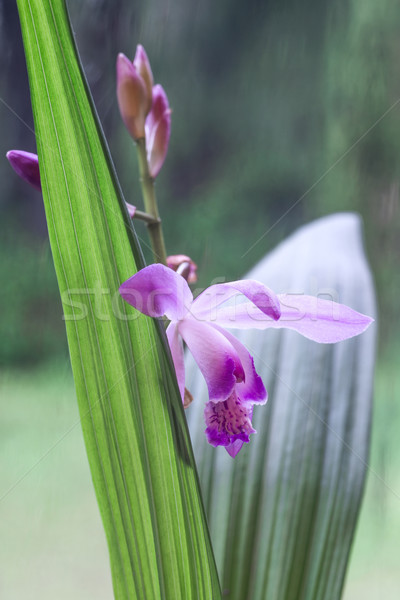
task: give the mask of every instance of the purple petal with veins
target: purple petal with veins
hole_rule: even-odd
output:
[[[212,285],[200,294],[193,303],[192,312],[197,318],[211,321],[215,319],[217,307],[231,298],[240,294],[246,297],[265,315],[277,321],[280,317],[280,303],[278,297],[274,292],[258,281],[250,280],[244,280]]]
[[[193,297],[189,287],[185,279],[178,275],[173,271],[161,264],[153,264],[140,271],[126,281],[120,286],[119,291],[124,300],[133,306],[142,313],[154,317],[160,317],[164,315],[172,321],[178,321],[183,318],[188,309],[192,303]]]
[[[267,392],[261,378],[256,372],[253,358],[243,344],[233,335],[226,330],[213,324],[212,326],[220,332],[230,342],[237,353],[245,374],[243,381],[236,384],[236,390],[242,401],[260,404],[265,404],[267,401]]]
[[[278,296],[282,313],[278,322],[268,318],[251,303],[245,303],[235,306],[221,307],[216,310],[215,323],[222,327],[227,327],[235,329],[250,329],[285,328],[294,330],[306,337],[320,343],[336,343],[360,334],[373,322],[371,318],[355,311],[347,306],[315,297],[304,295],[287,294]]]
[[[187,317],[178,324],[179,332],[186,343],[201,371],[207,383],[210,399],[216,402],[223,401],[231,394],[237,382],[244,381],[245,375],[244,370],[237,352],[228,339],[210,324],[198,322]]]

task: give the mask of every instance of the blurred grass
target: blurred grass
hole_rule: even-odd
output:
[[[112,593],[105,540],[93,491],[82,438],[72,378],[67,362],[52,364],[30,371],[9,370],[0,376],[0,540],[0,597],[12,600],[89,599],[112,599]],[[397,366],[398,349],[393,347],[380,358],[377,371],[373,437],[369,476],[343,600],[375,600],[380,597],[391,600],[400,598],[400,562],[398,548],[400,529],[400,451],[398,440],[400,425],[400,406],[397,400],[400,390],[400,373]]]
[[[0,321],[0,365],[34,365],[56,355],[60,357],[67,355],[65,326],[62,316],[62,309],[48,239],[40,241],[31,235],[20,236],[17,245],[13,239],[13,231],[18,231],[16,225],[9,228],[0,241],[0,254],[3,258],[0,267],[0,308],[2,317]]]
[[[103,600],[113,598],[105,538],[94,494],[83,441],[72,377],[68,363],[51,365],[32,371],[9,371],[0,376],[0,540],[0,597],[9,600],[30,599],[87,600],[91,598]]]
[[[398,367],[399,348],[393,344],[378,360],[376,374],[371,455],[366,491],[353,547],[345,592],[343,600],[376,600],[381,597],[387,600],[398,600],[400,596],[400,557],[399,550],[400,528],[400,448],[399,441],[400,419],[400,405],[398,401],[400,390],[400,373]]]

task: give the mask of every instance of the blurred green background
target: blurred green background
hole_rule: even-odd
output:
[[[71,18],[81,58],[127,201],[141,207],[134,148],[121,122],[115,98],[115,57],[120,50],[132,57],[137,43],[142,43],[149,54],[156,82],[163,83],[174,111],[169,155],[156,184],[169,253],[187,253],[199,264],[199,286],[217,277],[238,278],[299,225],[326,214],[342,210],[359,212],[364,219],[366,248],[376,281],[380,319],[375,404],[371,458],[366,494],[346,585],[345,600],[397,600],[400,596],[400,447],[399,368],[400,330],[397,292],[400,288],[400,211],[399,200],[400,154],[400,5],[390,0],[304,0],[300,3],[293,0],[225,0],[132,2],[125,0],[69,0]],[[36,150],[26,71],[15,3],[0,0],[0,121],[1,125],[0,264],[0,596],[7,598],[111,598],[111,589],[105,544],[86,462],[68,360],[65,333],[40,194],[18,179],[4,158],[8,149]],[[149,258],[146,229],[139,223],[136,231]]]

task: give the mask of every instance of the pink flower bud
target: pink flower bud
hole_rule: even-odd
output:
[[[22,178],[38,190],[41,191],[41,185],[38,158],[36,154],[18,150],[12,150],[7,152],[6,156],[15,172]]]
[[[167,257],[167,266],[180,274],[190,283],[195,283],[197,280],[197,266],[194,262],[189,256],[185,255],[172,255]]]
[[[147,157],[148,161],[150,175],[154,178],[157,176],[164,162],[167,153],[171,129],[171,112],[166,94],[161,85],[153,86],[153,101],[152,108],[146,120],[145,128],[146,134]]]
[[[124,54],[120,53],[117,58],[116,71],[117,69],[117,95],[120,112],[126,127],[133,138],[137,140],[145,136],[144,127],[148,104],[148,95],[145,83],[143,79],[138,73],[134,65]]]
[[[133,219],[135,215],[137,208],[136,210],[136,206],[133,205],[126,202],[126,205],[130,218]]]
[[[38,156],[35,154],[18,150],[12,150],[7,152],[6,156],[15,172],[23,179],[41,192],[41,184],[38,160]],[[130,217],[133,219],[136,211],[136,207],[126,202],[126,206]]]
[[[152,72],[149,60],[143,46],[139,44],[137,47],[133,64],[145,84],[147,96],[147,102],[146,115],[150,112],[152,104],[152,93],[154,81]]]

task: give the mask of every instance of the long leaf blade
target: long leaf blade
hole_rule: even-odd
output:
[[[141,256],[113,172],[77,57],[64,2],[48,0],[18,0],[18,4],[29,73],[44,199],[50,239],[65,315],[68,340],[84,435],[95,488],[107,536],[116,598],[219,598],[219,587],[199,491],[197,477],[185,420],[164,339],[157,324],[123,305],[118,296],[118,285],[142,266]]]
[[[361,336],[335,345],[319,345],[290,331],[248,331],[239,336],[249,349],[269,392],[268,405],[255,409],[254,423],[258,433],[233,461],[221,448],[218,454],[205,443],[200,402],[207,394],[196,368],[190,360],[188,386],[198,402],[191,404],[189,418],[217,562],[225,596],[231,600],[338,600],[341,594],[347,562],[363,491],[368,457],[374,356],[374,332],[372,328]],[[328,217],[300,230],[257,265],[247,276],[264,282],[278,292],[309,293],[342,302],[366,314],[375,314],[373,285],[363,251],[359,218],[351,214]]]

